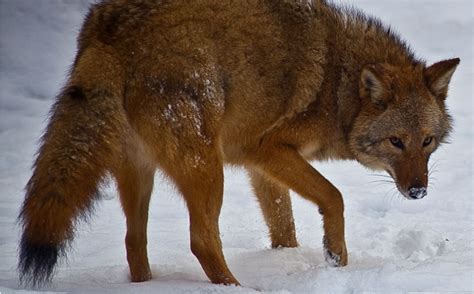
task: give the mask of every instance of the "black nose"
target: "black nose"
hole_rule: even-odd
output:
[[[426,196],[427,195],[427,191],[425,187],[411,187],[408,192],[409,196],[413,199],[420,199]]]

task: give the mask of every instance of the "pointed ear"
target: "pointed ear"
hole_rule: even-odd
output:
[[[385,109],[390,101],[389,87],[383,78],[383,69],[379,66],[375,65],[367,66],[362,70],[360,80],[360,96],[370,98],[373,103],[381,109]]]
[[[456,68],[460,61],[459,57],[454,59],[446,60],[436,63],[429,67],[425,69],[424,74],[425,79],[428,87],[439,99],[444,99],[447,97],[448,89],[449,84],[452,76]]]

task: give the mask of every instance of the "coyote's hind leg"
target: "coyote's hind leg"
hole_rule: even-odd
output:
[[[114,173],[116,178],[122,206],[126,219],[127,231],[125,241],[127,253],[127,258],[129,265],[132,282],[141,282],[152,279],[151,273],[147,255],[147,229],[148,213],[150,198],[152,192],[154,177],[154,168],[148,167],[139,167],[137,162],[133,162],[127,159],[122,163],[120,168]]]
[[[206,274],[213,283],[229,285],[229,284],[240,285],[228,268],[223,255],[221,242],[219,234],[218,220],[223,199],[223,164],[217,152],[210,146],[206,146],[195,154],[190,154],[194,151],[183,152],[181,157],[165,169],[174,181],[184,197],[189,211],[191,249],[193,253],[199,261]]]
[[[272,244],[272,248],[283,247],[297,247],[297,243],[291,201],[288,188],[287,188],[268,178],[257,171],[249,171],[253,188],[259,202],[264,218],[269,229]]]

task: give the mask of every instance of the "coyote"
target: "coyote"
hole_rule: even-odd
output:
[[[189,212],[191,249],[212,283],[240,285],[225,263],[219,234],[218,219],[223,199],[223,164],[245,167],[248,173],[270,233],[272,247],[296,247],[297,243],[289,193],[290,189],[319,207],[324,226],[324,252],[327,262],[333,266],[344,266],[348,262],[344,234],[343,199],[340,192],[310,164],[309,160],[355,160],[372,169],[386,171],[393,179],[402,195],[409,199],[420,199],[427,195],[427,164],[430,156],[446,138],[451,128],[451,120],[445,104],[450,80],[460,60],[450,58],[427,67],[390,28],[354,9],[340,8],[323,0],[309,2],[294,0],[204,0],[200,1],[108,0],[92,6],[78,38],[78,50],[68,81],[57,98],[26,190],[26,196],[19,217],[24,231],[20,240],[19,269],[21,282],[35,286],[50,282],[58,259],[64,257],[78,220],[87,215],[98,196],[98,186],[108,174],[115,178],[127,225],[125,243],[132,282],[146,281],[152,278],[147,255],[147,217],[155,170],[159,169],[171,179],[185,199]]]

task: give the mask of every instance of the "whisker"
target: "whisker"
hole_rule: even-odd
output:
[[[378,177],[389,178],[391,179],[391,176],[387,175],[379,174],[367,174],[370,176]]]
[[[397,202],[399,203],[400,201],[399,193],[397,189],[395,188],[391,190],[391,197],[390,195],[391,203],[393,204]]]
[[[438,179],[435,177],[431,175],[430,175],[428,179],[429,179],[430,183],[432,181],[436,183],[438,182]]]
[[[399,191],[397,186],[395,185],[391,190],[393,199],[399,203],[404,200],[405,200],[404,195],[403,197],[400,191]]]
[[[430,188],[435,188],[438,183],[438,179],[435,177],[433,176],[439,172],[439,166],[442,159],[437,159],[439,160],[435,160],[432,164],[430,164],[428,171],[428,177],[429,181],[428,186]]]
[[[428,172],[429,177],[430,175],[439,171],[438,167],[439,165],[440,160],[439,159],[435,161],[431,164],[430,165],[428,169],[429,173]]]
[[[373,180],[375,181],[370,181],[370,183],[396,183],[392,180]]]
[[[439,163],[440,160],[438,159],[433,162],[431,162],[431,168],[436,167]]]
[[[372,186],[376,188],[383,187],[387,187],[391,186],[387,183],[377,183]]]
[[[433,178],[429,178],[428,181],[428,185],[437,185],[438,183],[438,181],[437,180]]]
[[[432,176],[436,173],[440,171],[437,170],[433,170],[435,171],[430,171],[428,175],[428,176]]]
[[[392,186],[391,188],[387,190],[384,194],[385,199],[387,199],[388,203],[388,204],[392,205],[395,200],[396,197],[395,197],[397,190],[396,186]]]

